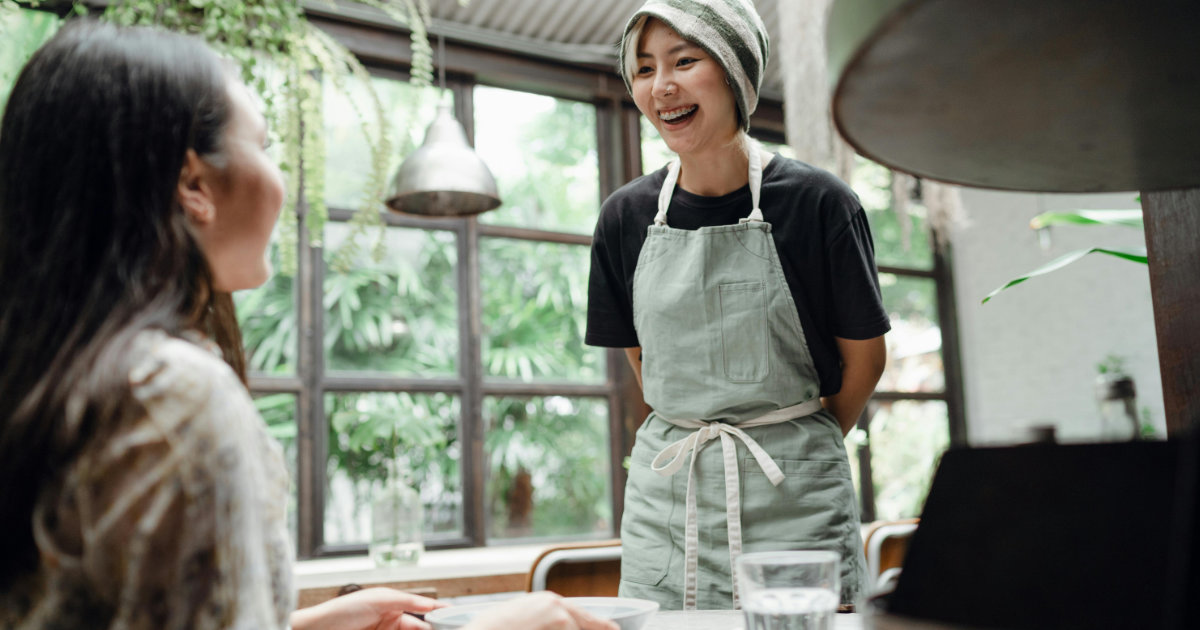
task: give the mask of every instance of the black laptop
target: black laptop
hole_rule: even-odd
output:
[[[1184,440],[1068,445],[1044,444],[997,448],[954,449],[943,455],[894,591],[879,602],[888,613],[971,627],[1005,629],[1123,628],[1136,629],[1200,628],[1200,547],[1196,506],[1199,440]]]

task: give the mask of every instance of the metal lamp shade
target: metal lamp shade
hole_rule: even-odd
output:
[[[423,144],[404,161],[394,178],[386,204],[392,211],[423,216],[465,216],[478,214],[496,208],[501,204],[495,180],[491,172],[468,143],[463,128],[452,115],[448,104],[442,103],[433,121],[428,127]]]
[[[861,154],[890,167],[931,179],[984,188],[1058,192],[1154,191],[1200,187],[1200,3],[1171,0],[865,0],[835,0],[830,13],[829,46],[831,70],[837,81],[832,108],[840,132]]]

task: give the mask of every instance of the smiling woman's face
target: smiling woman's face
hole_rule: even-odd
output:
[[[661,21],[651,18],[645,24],[637,44],[636,57],[631,83],[635,104],[657,129],[670,149],[682,156],[702,154],[708,150],[726,147],[734,140],[739,127],[735,98],[721,65],[699,46],[685,39]]]

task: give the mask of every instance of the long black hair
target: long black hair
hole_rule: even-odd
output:
[[[68,24],[34,54],[14,84],[0,128],[0,588],[35,568],[38,560],[31,529],[33,506],[40,491],[61,477],[74,454],[125,414],[137,412],[128,381],[130,340],[150,327],[175,334],[195,328],[215,336],[227,359],[244,381],[244,359],[230,296],[213,292],[211,273],[175,195],[188,149],[219,163],[222,134],[230,114],[228,74],[220,59],[200,42],[184,36],[140,28],[125,28],[82,20]]]

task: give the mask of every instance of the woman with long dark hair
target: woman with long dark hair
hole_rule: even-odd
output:
[[[194,39],[162,32],[84,22],[69,24],[31,57],[12,90],[0,129],[0,628],[16,628],[428,628],[405,611],[425,612],[439,605],[435,601],[387,589],[366,589],[293,614],[292,555],[285,522],[287,475],[280,448],[268,435],[246,389],[243,352],[230,293],[264,283],[271,271],[264,255],[284,198],[282,175],[266,154],[267,129],[248,91],[211,51]],[[476,627],[609,627],[545,594],[522,599]]]

